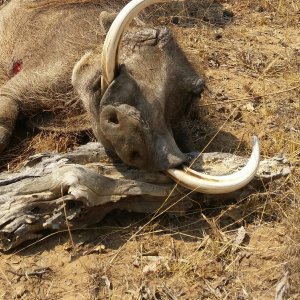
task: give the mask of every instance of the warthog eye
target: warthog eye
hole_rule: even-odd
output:
[[[199,97],[203,91],[205,86],[205,83],[203,79],[200,78],[194,82],[193,91],[192,91],[194,95]]]

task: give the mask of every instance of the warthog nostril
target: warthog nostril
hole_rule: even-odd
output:
[[[138,151],[132,151],[130,154],[130,161],[135,162],[141,159],[141,156]]]
[[[119,124],[119,120],[116,112],[112,112],[109,116],[108,121],[110,123],[114,123],[112,124],[117,125]]]

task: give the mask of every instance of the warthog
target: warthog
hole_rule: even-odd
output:
[[[148,28],[136,26],[125,35],[125,30],[136,14],[150,4],[160,2],[156,0],[135,0],[130,3],[116,16],[109,1],[75,0],[46,0],[42,1],[22,0],[12,0],[1,6],[0,16],[0,151],[7,147],[15,125],[16,119],[21,115],[29,116],[45,110],[51,110],[65,100],[65,108],[80,98],[85,108],[91,117],[93,132],[106,148],[113,150],[126,164],[143,169],[164,171],[187,187],[208,193],[220,193],[232,191],[246,184],[254,177],[259,161],[259,151],[257,142],[249,162],[240,172],[228,176],[218,177],[199,174],[188,168],[184,171],[175,168],[187,161],[183,152],[189,151],[186,132],[182,126],[185,115],[194,99],[200,96],[204,86],[204,82],[191,65],[169,30],[165,28]],[[120,10],[120,5],[113,8]]]

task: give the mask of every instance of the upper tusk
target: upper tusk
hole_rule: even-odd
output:
[[[260,154],[259,143],[258,139],[255,135],[253,138],[253,147],[251,156],[246,165],[240,170],[232,174],[228,175],[218,176],[214,176],[202,173],[197,172],[185,166],[184,170],[174,169],[170,169],[165,172],[180,185],[181,185],[191,190],[208,194],[220,194],[232,192],[237,190],[243,187],[249,183],[253,179],[257,172],[259,166],[260,160]]]
[[[157,3],[166,2],[171,2],[175,0],[133,0],[126,5],[120,12],[112,24],[107,34],[106,38],[104,42],[102,53],[102,66],[101,91],[103,95],[108,86],[114,80],[117,66],[118,66],[118,58],[119,46],[123,35],[130,23],[138,13],[147,7],[153,4]]]

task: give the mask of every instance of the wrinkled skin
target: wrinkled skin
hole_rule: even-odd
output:
[[[55,95],[66,93],[73,95],[74,102],[80,98],[91,117],[94,134],[102,142],[106,148],[114,150],[121,159],[129,165],[148,170],[164,170],[182,164],[185,160],[184,152],[192,149],[184,125],[185,118],[193,99],[200,96],[204,85],[203,81],[189,63],[170,32],[166,28],[152,29],[146,28],[134,30],[125,35],[120,52],[120,66],[116,79],[108,88],[102,98],[100,94],[101,58],[101,50],[105,32],[113,20],[114,15],[102,12],[107,8],[102,2],[100,6],[88,5],[72,5],[48,7],[42,10],[24,8],[24,1],[12,0],[0,10],[0,151],[7,147],[16,120],[20,114],[27,116],[49,108],[53,109],[61,99]],[[21,62],[21,71],[16,72],[16,62]],[[72,75],[72,87],[70,80]]]

